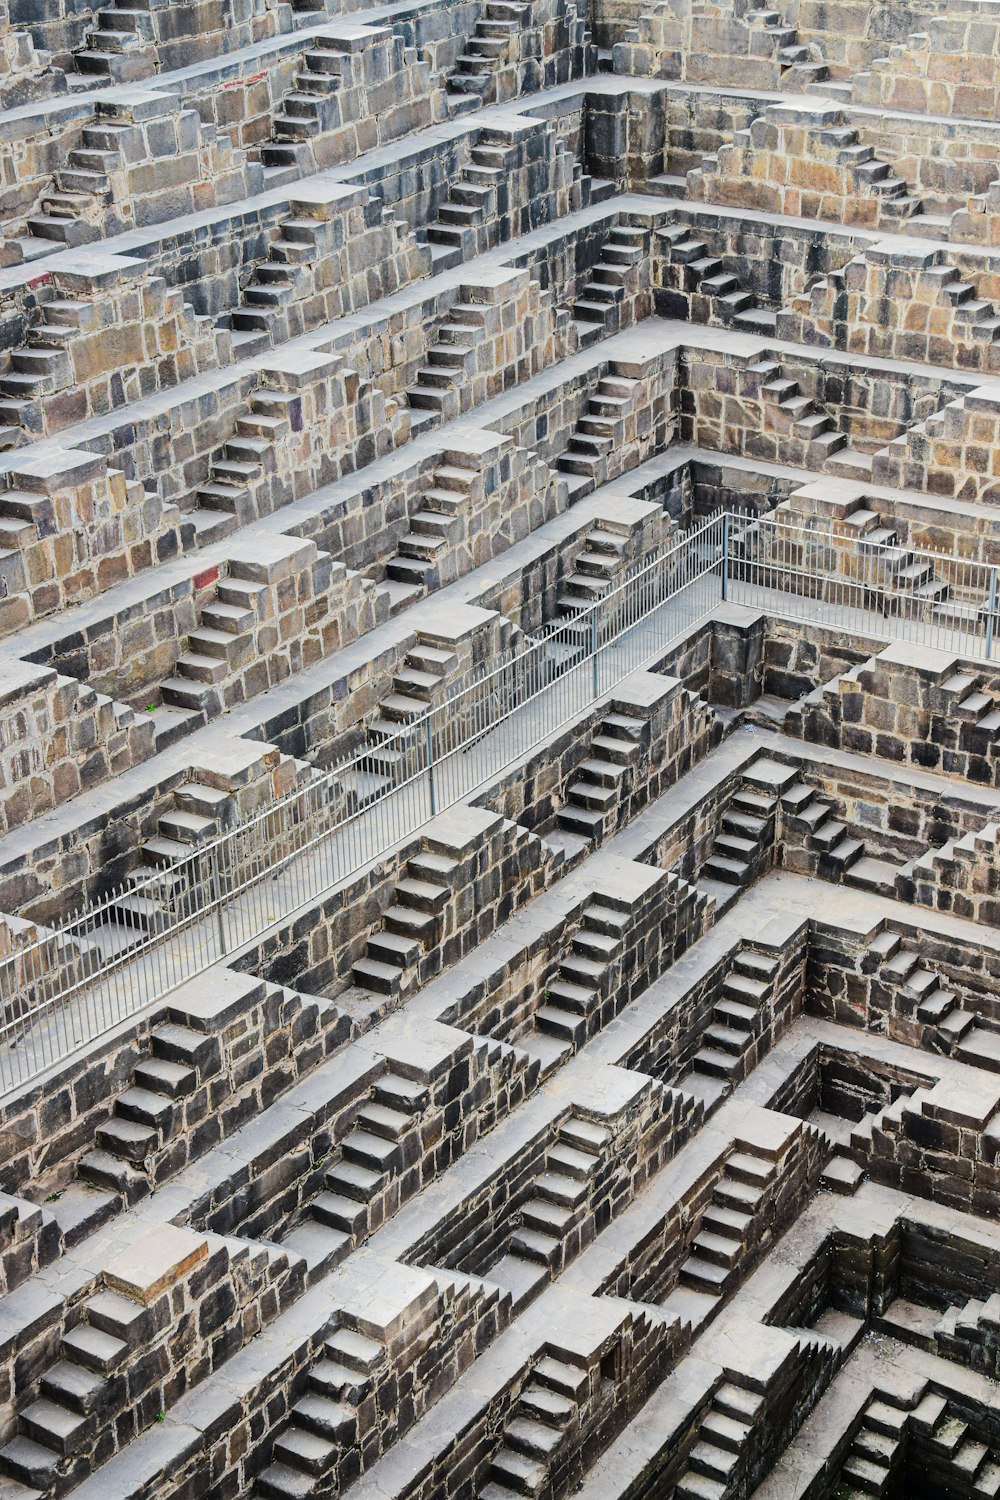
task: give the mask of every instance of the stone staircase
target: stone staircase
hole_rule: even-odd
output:
[[[873,58],[869,67],[855,75],[852,81],[853,92],[862,103],[869,94],[872,81],[877,75],[885,73],[898,76],[897,65],[902,63],[907,74],[913,75],[926,71],[927,65],[932,59],[931,37],[928,32],[911,32],[900,42],[890,42],[884,53]]]
[[[227,705],[226,686],[248,660],[254,644],[254,629],[267,587],[253,577],[245,565],[234,561],[225,579],[218,583],[214,600],[202,609],[198,628],[189,633],[183,651],[175,662],[174,675],[160,685],[162,704],[184,715],[184,729],[194,727],[219,715]],[[172,715],[165,724],[166,734],[158,737],[167,740],[177,737],[181,727]]]
[[[872,942],[868,951],[876,964],[880,980],[895,990],[901,1016],[912,1016],[933,1031],[934,1047],[942,1052],[994,1073],[1000,1073],[1000,1033],[981,1025],[975,1010],[967,1010],[947,979],[923,963],[920,955],[895,932],[883,932]]]
[[[400,608],[440,585],[440,559],[465,536],[465,524],[472,507],[472,493],[480,476],[478,468],[461,464],[459,453],[450,453],[447,461],[434,470],[429,485],[421,494],[418,508],[410,514],[408,532],[401,537],[395,554],[385,566],[394,609]]]
[[[764,1210],[772,1195],[778,1169],[775,1155],[751,1143],[737,1142],[736,1148],[727,1156],[724,1167],[678,1275],[679,1287],[718,1299],[727,1295],[747,1271],[749,1247],[759,1235],[760,1226],[755,1227],[753,1218]]]
[[[248,414],[237,419],[234,435],[224,443],[220,457],[213,461],[208,480],[197,489],[193,515],[199,546],[206,546],[221,539],[277,507],[278,498],[267,499],[267,480],[278,468],[277,444],[293,430],[290,411],[298,398],[293,394],[261,387],[251,395]]]
[[[166,155],[177,156],[176,193],[194,203],[212,187],[211,177],[221,181],[231,175],[247,189],[246,154],[213,124],[202,124],[195,109],[183,106],[176,97],[140,89],[126,92],[119,98],[106,92],[97,97],[91,119],[81,126],[80,143],[69,151],[64,165],[54,167],[50,186],[45,186],[23,224],[23,233],[18,236],[22,261],[33,261],[65,246],[77,246],[129,231],[151,214],[154,223],[165,210],[165,203],[154,198],[155,206],[135,200],[142,197],[141,181],[149,181],[155,190],[163,171],[153,143],[161,127],[173,139],[162,147]],[[128,13],[125,7],[105,13],[117,17]]]
[[[271,347],[286,339],[307,331],[309,326],[301,315],[296,320],[291,316],[293,308],[308,296],[313,286],[313,268],[327,250],[332,238],[330,221],[309,216],[309,204],[292,204],[292,214],[278,224],[272,235],[267,258],[255,263],[248,279],[242,288],[240,305],[225,316],[233,334],[232,343],[235,356],[239,357]]]
[[[914,423],[873,455],[870,474],[876,483],[896,488],[907,487],[948,495],[961,491],[963,500],[992,499],[987,485],[992,484],[970,460],[980,428],[988,421],[995,418],[996,398],[990,386],[978,391],[970,391],[944,402],[937,411]],[[984,613],[985,597],[982,602],[967,608],[966,618],[980,618]]]
[[[982,119],[994,117],[997,81],[996,70],[989,66],[980,72],[966,50],[967,42],[961,13],[934,14],[932,9],[924,18],[927,30],[909,33],[902,41],[889,41],[883,54],[873,57],[865,69],[854,74],[846,97],[859,105],[881,109],[899,108],[913,113],[938,114],[947,112],[950,96],[947,80],[971,70],[975,83],[962,103],[963,116]],[[978,52],[988,57],[993,49],[985,36],[978,45]]]
[[[80,146],[68,152],[65,166],[55,169],[52,188],[42,194],[37,210],[26,219],[26,258],[30,259],[62,246],[71,247],[98,240],[106,231],[107,211],[113,197],[111,173],[124,163],[123,148],[127,143],[133,127],[109,117],[103,117],[98,109],[93,123],[83,127]]]
[[[150,1032],[149,1054],[136,1065],[129,1086],[116,1096],[111,1115],[95,1132],[95,1147],[81,1157],[76,1174],[82,1181],[115,1196],[119,1203],[132,1204],[152,1191],[155,1185],[149,1171],[149,1158],[163,1149],[183,1122],[182,1107],[198,1090],[206,1090],[222,1068],[217,1038],[172,1019],[158,1024]]]
[[[485,1484],[476,1491],[478,1500],[515,1500],[526,1495],[540,1495],[546,1491],[554,1463],[569,1440],[571,1427],[578,1423],[582,1404],[590,1392],[590,1378],[586,1368],[547,1353],[534,1367],[511,1407],[498,1448],[491,1459]]]
[[[869,1170],[873,1153],[873,1141],[876,1133],[896,1139],[905,1133],[904,1115],[917,1117],[923,1113],[923,1105],[930,1095],[930,1088],[918,1087],[908,1091],[902,1091],[886,1105],[867,1114],[858,1122],[851,1125],[848,1152],[852,1160],[865,1171]]]
[[[577,768],[574,779],[567,785],[564,804],[557,814],[557,827],[596,843],[601,842],[613,828],[630,769],[642,761],[644,721],[616,712],[604,715],[590,743],[588,756]]]
[[[900,540],[899,532],[865,501],[861,500],[836,515],[837,533],[855,546],[859,565],[854,576],[868,587],[872,607],[881,608],[905,606],[910,616],[952,626],[978,623],[986,612],[986,600],[972,599],[953,592],[953,583],[938,576],[932,553],[919,553]],[[761,528],[758,520],[751,518],[734,531],[734,554],[752,565]],[[843,460],[857,478],[870,478],[875,455],[848,450],[838,455],[831,469]],[[777,520],[787,513],[794,528],[807,524],[794,508],[783,503],[772,514]],[[813,705],[821,701],[824,685],[804,697],[802,705]],[[852,670],[856,676],[868,668],[867,662]],[[791,722],[795,722],[796,708],[791,709]],[[837,678],[830,681],[832,692]]]
[[[934,906],[940,903],[941,908],[977,920],[980,900],[988,911],[997,888],[996,868],[1000,859],[1000,823],[991,822],[938,846],[929,848],[899,868],[896,888],[903,899],[912,899],[917,905]]]
[[[201,608],[198,627],[190,632],[174,664],[174,673],[159,686],[160,710],[154,712],[158,748],[173,741],[291,674],[292,669],[321,658],[324,636],[323,624],[329,622],[339,583],[348,577],[343,565],[332,565],[328,554],[317,551],[312,543],[306,543],[299,558],[294,557],[295,545],[285,549],[292,566],[283,571],[281,558],[258,563],[251,560],[252,548],[242,557],[233,556],[210,601]],[[259,657],[261,641],[275,637],[285,653],[275,652],[268,669],[255,684],[251,675]],[[362,591],[374,587],[356,574],[351,575]],[[293,579],[299,591],[297,598],[287,580]]]
[[[833,803],[804,782],[797,781],[781,795],[781,802],[786,843],[791,838],[799,842],[817,860],[819,876],[840,882],[846,880],[851,869],[865,855],[865,845],[851,835],[845,823],[836,816]]]
[[[39,1270],[60,1256],[65,1248],[60,1226],[50,1209],[0,1191],[0,1300],[18,1288],[34,1271]]]
[[[239,817],[238,782],[228,790],[192,779],[176,789],[173,807],[159,818],[156,835],[140,844],[138,861],[128,874],[121,888],[107,896],[101,921],[85,933],[87,941],[106,961],[120,956],[179,919],[197,912],[204,902],[214,899],[213,872],[200,866],[198,853]],[[304,789],[323,775],[309,762],[281,753],[269,786],[275,799]],[[323,810],[317,805],[310,809],[310,833],[316,833]],[[272,835],[287,850],[295,831],[290,828]],[[239,877],[238,869],[226,869],[222,875],[235,882]],[[222,856],[224,865],[231,856]]]
[[[582,549],[573,560],[572,571],[561,579],[557,596],[557,606],[560,612],[570,618],[602,600],[611,589],[622,581],[631,537],[631,529],[626,523],[618,527],[609,516],[596,523],[585,535]]]
[[[688,224],[668,226],[657,234],[664,251],[658,281],[666,291],[681,294],[675,299],[668,296],[660,301],[664,315],[690,316],[692,320],[720,326],[731,326],[746,332],[774,336],[776,311],[760,306],[754,293],[743,287],[736,276],[726,271],[722,260],[711,253],[706,243]]]
[[[1000,1342],[1000,1293],[991,1293],[981,1298],[973,1297],[963,1304],[950,1306],[938,1320],[933,1331],[934,1340],[939,1352],[946,1357],[957,1358],[970,1367],[995,1378],[997,1366],[997,1353]]]
[[[369,936],[364,957],[353,964],[353,982],[363,990],[396,998],[415,988],[420,981],[420,960],[437,945],[440,935],[442,913],[453,892],[449,880],[458,865],[446,855],[423,850],[408,861],[404,875],[396,884],[392,901],[383,915],[382,926]]]
[[[993,748],[1000,733],[1000,702],[991,692],[983,691],[983,676],[963,669],[948,676],[940,688],[946,704],[944,711],[949,717],[961,721],[964,728],[978,732]]]
[[[635,378],[610,374],[601,377],[593,395],[588,398],[586,411],[579,419],[565,451],[557,460],[558,469],[569,476],[575,499],[603,482],[609,457],[614,449],[622,420],[632,409],[643,383]]]
[[[913,286],[906,305],[919,303],[928,305],[927,325],[938,349],[951,343],[955,349],[954,361],[967,367],[969,359],[960,357],[961,348],[984,346],[983,364],[993,369],[1000,361],[1000,322],[1000,309],[995,302],[978,295],[977,287],[944,258],[943,250],[919,248],[904,252],[894,246],[889,254],[876,245],[850,259],[843,267],[818,278],[783,309],[777,320],[778,337],[796,342],[829,342],[831,346],[872,354],[892,355],[893,349],[869,315],[879,295],[889,292],[892,274],[912,270]],[[853,310],[856,301],[859,313],[846,321],[844,309]],[[866,325],[855,332],[856,322]],[[818,330],[823,337],[809,337]]]
[[[923,205],[891,165],[878,158],[874,149],[861,143],[858,131],[845,123],[842,111],[819,103],[810,111],[785,103],[768,106],[748,127],[736,129],[730,142],[704,157],[700,166],[687,173],[688,196],[696,201],[723,202],[752,206],[752,199],[745,196],[745,186],[766,177],[770,157],[780,155],[785,161],[785,171],[778,183],[809,181],[789,174],[788,161],[801,159],[817,167],[832,205],[838,195],[830,178],[830,169],[840,177],[840,195],[844,200],[875,201],[875,223],[866,212],[864,221],[868,227],[902,227],[904,221],[924,223]],[[768,206],[779,212],[783,201],[780,187]]]
[[[675,1500],[722,1500],[731,1493],[731,1482],[746,1450],[752,1430],[764,1407],[764,1395],[726,1379],[715,1390],[707,1412],[700,1424],[687,1461],[687,1467],[679,1479],[673,1493]]]
[[[0,1450],[0,1475],[28,1488],[21,1493],[11,1484],[8,1492],[19,1500],[63,1491],[90,1468],[87,1452],[94,1445],[102,1425],[112,1420],[128,1400],[125,1367],[133,1367],[150,1335],[148,1309],[139,1303],[102,1289],[87,1299],[79,1309],[79,1317],[60,1339],[57,1356],[41,1369],[36,1397],[17,1414],[17,1435]]]
[[[701,1046],[691,1062],[693,1071],[711,1076],[734,1086],[746,1076],[754,1061],[754,1045],[769,1017],[775,996],[776,983],[780,973],[780,961],[745,941],[734,955],[721,987],[720,997],[713,1006],[712,1021],[705,1031]]]
[[[481,105],[497,102],[497,76],[502,69],[516,62],[519,49],[519,37],[530,9],[530,5],[510,0],[488,0],[482,13],[447,79],[447,91],[450,114],[464,113]]]
[[[311,48],[304,53],[291,90],[284,95],[271,123],[271,138],[260,147],[260,158],[271,181],[276,174],[295,173],[309,169],[309,159],[302,150],[303,144],[342,124],[339,103],[334,97],[342,87],[344,54],[336,40],[317,35]]]
[[[487,138],[472,147],[469,160],[450,187],[448,199],[440,208],[437,219],[427,226],[426,237],[432,249],[432,268],[437,272],[458,264],[490,248],[486,227],[489,221],[496,219],[500,210],[500,196],[508,182],[511,148],[504,145],[502,138]]]
[[[761,389],[764,423],[774,431],[794,437],[802,443],[808,464],[820,467],[849,444],[847,435],[837,430],[831,416],[818,402],[801,391],[798,381],[784,376],[780,364],[770,362],[769,378],[762,381]],[[757,374],[763,373],[759,364],[755,368]]]
[[[557,968],[542,990],[541,1001],[534,1018],[537,1029],[567,1045],[570,1051],[576,1051],[598,1023],[602,1003],[607,998],[612,967],[621,952],[631,913],[630,903],[603,895],[583,910],[579,926]]]
[[[143,545],[155,555],[183,552],[192,534],[189,523],[182,525],[177,504],[152,501],[142,482],[127,480],[120,470],[107,469],[93,482],[74,485],[72,468],[67,471],[65,486],[54,469],[39,482],[39,470],[30,458],[25,468],[11,467],[4,477],[8,487],[0,489],[0,568],[8,600],[20,596],[31,617],[39,609],[52,614],[65,603],[80,603],[102,592],[101,571],[104,566],[132,568],[134,562],[148,567],[148,554]],[[75,548],[75,562],[90,568],[83,576],[71,574],[65,562],[64,539],[71,532]],[[77,455],[76,461],[87,467],[91,454]],[[10,430],[12,446],[19,435]],[[0,430],[0,448],[4,447],[4,436]]]
[[[366,724],[367,745],[359,782],[357,778],[345,777],[345,785],[353,790],[360,800],[384,789],[395,781],[405,781],[423,762],[424,748],[399,739],[406,726],[443,701],[450,686],[457,685],[456,671],[460,659],[455,651],[418,641],[406,654],[403,667],[393,678],[392,692],[380,701],[376,716]]]
[[[586,1215],[594,1179],[611,1136],[605,1128],[578,1116],[571,1116],[558,1128],[556,1144],[547,1151],[544,1168],[531,1186],[531,1194],[520,1211],[520,1226],[511,1233],[507,1254],[501,1264],[511,1260],[529,1262],[532,1268],[545,1268],[553,1275],[561,1269],[565,1254],[565,1243],[572,1231]],[[496,1278],[504,1285],[508,1276],[499,1273]]]
[[[345,1325],[336,1329],[324,1342],[322,1357],[309,1369],[305,1392],[292,1407],[287,1422],[273,1444],[271,1464],[260,1475],[253,1493],[260,1500],[299,1500],[306,1495],[324,1492],[323,1479],[346,1450],[359,1444],[365,1424],[360,1409],[364,1403],[371,1403],[373,1390],[388,1374],[388,1355],[383,1344]]]
[[[619,225],[612,229],[601,249],[599,262],[590,269],[590,280],[582,287],[582,294],[572,304],[572,315],[576,324],[579,346],[584,349],[603,337],[619,331],[622,326],[621,309],[628,288],[635,281],[637,269],[649,253],[650,233],[646,228]]]
[[[74,415],[61,410],[60,393],[73,389],[79,395],[78,413],[87,413],[92,394],[102,406],[108,400],[106,382],[99,373],[89,377],[90,369],[96,362],[93,346],[103,323],[103,297],[99,291],[88,299],[60,297],[53,286],[42,286],[35,295],[41,318],[26,328],[23,343],[0,353],[0,446],[14,446],[24,437],[40,438],[53,423],[56,430],[67,425]],[[219,349],[212,319],[196,314],[180,292],[167,288],[162,278],[152,277],[144,283],[152,298],[162,297],[162,313],[158,314],[164,326],[173,323],[176,333],[170,361],[154,349],[145,365],[129,367],[129,377],[141,368],[159,379],[162,372],[171,383],[183,366],[193,375],[201,367],[217,367]]]
[[[336,1161],[325,1171],[324,1189],[310,1202],[306,1219],[282,1237],[283,1245],[306,1256],[313,1274],[328,1270],[377,1229],[389,1213],[387,1189],[398,1178],[410,1159],[404,1155],[406,1136],[419,1125],[430,1096],[426,1084],[389,1071],[373,1084],[370,1100],[358,1112],[348,1133],[338,1143]]]
[[[911,1428],[924,1432],[927,1445],[934,1457],[945,1463],[955,1476],[960,1486],[958,1493],[993,1500],[1000,1492],[1000,1453],[978,1439],[962,1416],[952,1413],[945,1396],[933,1392],[924,1395],[910,1416]]]
[[[785,25],[780,13],[769,8],[768,0],[749,0],[746,12],[746,22],[755,30],[761,31],[766,36],[782,72],[781,85],[783,89],[804,92],[814,84],[824,83],[830,79],[829,69],[818,55],[818,48],[813,44],[802,43],[795,28]]]
[[[845,1497],[869,1496],[889,1497],[898,1492],[899,1483],[905,1472],[906,1441],[910,1414],[906,1407],[898,1405],[891,1394],[879,1391],[865,1408],[840,1472],[840,1493]]]
[[[982,1297],[972,1297],[962,1305],[951,1305],[938,1320],[932,1331],[934,1351],[995,1383],[1000,1363],[1000,1294],[988,1292],[985,1288]],[[973,1492],[995,1496],[1000,1493],[1000,1467],[994,1454],[991,1466],[987,1467],[980,1461],[980,1456],[970,1451],[967,1456],[972,1460],[976,1476],[983,1475],[982,1488]],[[960,1442],[965,1440],[966,1434],[954,1433]],[[992,1490],[985,1482],[987,1478],[992,1482]]]
[[[778,794],[774,788],[745,778],[728,799],[721,811],[711,851],[699,873],[697,882],[699,889],[715,899],[719,910],[724,910],[765,872],[772,858],[775,846]]]
[[[842,1468],[837,1495],[843,1500],[868,1500],[874,1496],[889,1500],[900,1492],[900,1484],[905,1482],[908,1464],[920,1464],[930,1457],[952,1469],[958,1487],[955,1492],[970,1496],[995,1497],[1000,1491],[1000,1457],[971,1434],[968,1422],[950,1413],[947,1397],[925,1387],[909,1398],[879,1388],[865,1409]],[[961,1317],[960,1309],[952,1308],[951,1317]],[[947,1325],[950,1317],[947,1313],[941,1323]]]
[[[90,1477],[99,1464],[157,1421],[157,1410],[173,1396],[171,1357],[188,1352],[196,1342],[197,1303],[171,1315],[171,1297],[158,1287],[149,1303],[104,1288],[66,1300],[63,1324],[49,1312],[29,1380],[18,1384],[26,1403],[16,1413],[8,1406],[3,1430],[13,1434],[0,1450],[0,1487],[11,1500],[33,1500],[67,1493]],[[281,1298],[299,1274],[282,1251],[217,1238],[213,1256],[203,1259],[194,1276],[209,1290],[200,1305],[209,1332],[241,1346],[240,1299]],[[184,1298],[183,1288],[169,1287],[173,1299]],[[87,1273],[75,1274],[82,1291]],[[211,1369],[213,1355],[201,1355]]]
[[[407,401],[414,413],[412,420],[415,430],[437,418],[445,419],[459,415],[461,408],[461,387],[474,373],[476,366],[476,348],[485,339],[486,317],[484,308],[470,302],[457,302],[449,309],[448,320],[437,327],[434,342],[428,346],[425,357],[426,363],[416,371],[414,383],[405,390]]]
[[[856,537],[859,554],[863,557],[874,554],[877,558],[878,576],[884,581],[888,581],[910,600],[929,606],[930,614],[937,618],[944,618],[950,596],[950,585],[937,576],[933,562],[926,554],[919,556],[899,540],[898,532],[890,525],[885,524],[880,515],[862,504],[843,519],[842,524],[849,534]]]
[[[85,33],[84,45],[73,52],[73,62],[78,73],[104,78],[110,83],[129,83],[156,76],[158,65],[151,0],[112,0],[112,4],[98,9],[94,17],[95,25]]]

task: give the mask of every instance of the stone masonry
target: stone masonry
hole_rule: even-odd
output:
[[[736,0],[0,0],[0,1500],[997,1500],[1000,1484],[1000,45],[998,1]]]

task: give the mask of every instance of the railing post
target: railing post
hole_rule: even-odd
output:
[[[988,605],[986,639],[986,655],[989,659],[992,655],[995,626],[995,615],[997,603],[997,587],[998,581],[997,566],[991,566]]]
[[[594,700],[599,696],[598,642],[599,638],[598,625],[598,607],[593,605],[591,615],[591,642],[592,664],[592,687]]]
[[[225,956],[227,949],[227,942],[222,899],[222,889],[219,847],[217,843],[212,850],[212,882],[216,906],[218,937],[220,956]]]
[[[729,594],[729,560],[730,538],[730,514],[727,509],[723,515],[722,571],[721,576],[721,599],[727,602]]]
[[[436,815],[437,809],[437,803],[435,777],[433,737],[430,714],[425,718],[425,748],[427,763],[430,811],[432,817]]]

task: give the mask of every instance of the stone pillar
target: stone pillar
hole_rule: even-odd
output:
[[[742,708],[757,700],[761,692],[761,675],[766,629],[766,618],[764,614],[742,606],[723,603],[712,618],[708,696],[710,704],[733,708]]]

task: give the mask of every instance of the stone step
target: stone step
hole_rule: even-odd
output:
[[[30,1494],[37,1496],[54,1486],[59,1458],[58,1451],[27,1436],[17,1436],[0,1450],[0,1464],[13,1479],[31,1487]]]

